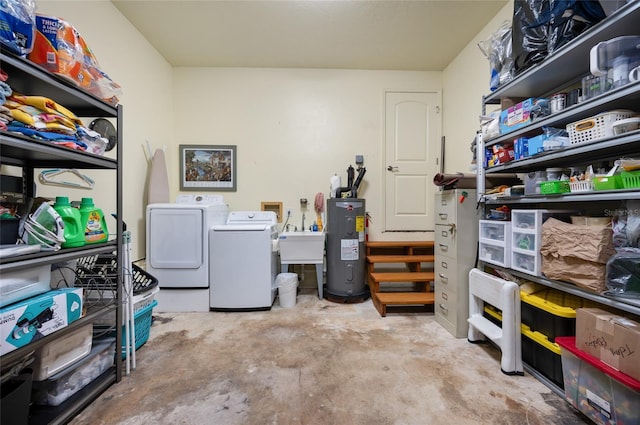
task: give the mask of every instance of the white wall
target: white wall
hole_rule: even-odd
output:
[[[513,12],[513,4],[511,0],[461,52],[447,67],[443,72],[443,133],[446,139],[445,150],[445,171],[450,173],[457,172],[470,172],[472,156],[470,145],[479,127],[479,117],[482,111],[482,96],[490,93],[489,85],[490,81],[490,68],[488,60],[477,46],[478,42],[488,39],[493,32],[506,20],[511,21]]]
[[[385,89],[427,91],[440,91],[440,72],[418,72],[300,69],[175,68],[173,102],[181,107],[175,109],[176,141],[168,155],[173,194],[179,189],[178,144],[237,145],[238,179],[237,192],[221,192],[232,210],[259,210],[262,202],[282,201],[285,210],[292,209],[292,222],[300,228],[303,211],[306,216],[305,227],[313,223],[313,202],[318,191],[328,198],[330,176],[338,173],[346,186],[346,170],[349,165],[355,166],[355,154],[363,154],[366,171],[359,195],[367,199],[367,208],[373,219],[370,229],[371,238],[379,237],[383,211],[382,198],[384,167],[382,152],[384,115],[383,104]],[[308,198],[309,206],[305,211],[300,208],[300,198]]]
[[[132,234],[133,259],[144,258],[144,215],[146,200],[147,161],[142,146],[148,139],[154,148],[166,145],[170,149],[175,139],[173,135],[173,108],[171,88],[173,69],[109,1],[37,1],[38,13],[56,16],[64,19],[77,29],[97,57],[103,71],[122,86],[123,94],[120,98],[124,113],[123,144],[124,214],[123,218]],[[41,196],[67,195],[73,200],[82,197],[93,197],[96,205],[102,208],[106,216],[115,211],[115,172],[82,170],[97,181],[93,191],[79,190],[75,191],[53,186],[39,186],[36,193]],[[108,216],[107,221],[111,233],[115,230],[115,220]],[[91,122],[89,118],[82,120],[87,124]],[[109,156],[115,155],[115,148]]]
[[[179,192],[178,144],[232,144],[238,147],[238,192],[220,192],[233,209],[260,209],[260,201],[282,201],[285,207],[293,210],[293,223],[300,226],[301,214],[299,199],[305,196],[310,202],[306,217],[313,216],[313,200],[317,192],[328,193],[330,175],[337,173],[346,181],[346,168],[353,163],[355,154],[363,154],[367,171],[360,194],[367,199],[367,207],[373,218],[371,233],[374,239],[379,235],[383,208],[381,193],[384,163],[382,155],[383,125],[383,95],[385,90],[441,91],[443,95],[443,134],[447,137],[445,171],[468,170],[471,157],[469,146],[477,128],[481,96],[488,92],[489,64],[475,44],[488,37],[503,20],[510,17],[513,5],[509,3],[443,72],[357,71],[305,69],[230,69],[172,68],[148,43],[109,1],[54,1],[42,0],[37,3],[39,12],[64,18],[77,28],[94,52],[105,72],[122,86],[124,94],[120,98],[124,108],[124,219],[133,235],[133,259],[144,258],[144,215],[148,164],[142,147],[148,139],[154,148],[166,146],[172,200]],[[88,171],[97,181],[97,188],[89,195],[86,191],[68,195],[73,199],[91,195],[106,212],[110,212],[113,195],[112,173]],[[37,194],[54,197],[59,191],[50,187],[40,187]]]

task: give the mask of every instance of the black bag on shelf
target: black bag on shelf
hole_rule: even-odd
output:
[[[604,10],[598,0],[515,0],[512,30],[513,37],[512,44],[514,60],[515,75],[519,74],[533,65],[542,61],[549,55],[606,17]]]
[[[512,25],[512,46],[514,69],[516,76],[532,66],[544,60],[547,55],[548,25],[540,24],[541,21],[549,16],[550,4],[549,0],[514,0],[514,11]]]
[[[606,17],[605,13],[599,1],[595,0],[572,1],[562,0],[550,0],[550,16],[541,23],[549,22],[548,34],[547,51],[550,55],[556,50],[569,42],[586,30],[599,22]]]

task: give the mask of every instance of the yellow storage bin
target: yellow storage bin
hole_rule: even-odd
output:
[[[576,309],[582,307],[596,307],[600,304],[551,288],[546,288],[530,294],[521,291],[521,321],[533,331],[539,332],[547,337],[551,341],[555,341],[556,336],[575,336],[575,327]]]

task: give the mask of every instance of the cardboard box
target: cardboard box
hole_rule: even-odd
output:
[[[0,309],[0,356],[28,344],[33,340],[50,334],[67,326],[82,317],[82,308],[83,292],[82,288],[62,288],[47,292]]]
[[[550,104],[548,99],[542,98],[530,98],[502,111],[500,115],[500,133],[505,134],[530,124],[535,120],[550,114]]]
[[[640,381],[640,323],[618,315],[596,308],[578,308],[576,312],[576,347],[581,350],[593,356],[615,369],[635,379]]]
[[[501,110],[505,110],[510,108],[527,99],[528,98],[522,97],[501,97],[500,100],[500,108]]]
[[[546,134],[542,134],[528,139],[528,143],[527,150],[525,156],[533,156],[540,153],[544,152],[544,141],[548,139],[548,137]]]

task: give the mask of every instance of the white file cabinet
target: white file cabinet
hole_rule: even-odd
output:
[[[435,300],[434,313],[436,321],[457,338],[467,337],[468,323],[468,272],[474,267],[477,247],[479,213],[476,207],[476,191],[472,189],[454,189],[437,192],[435,198]]]

